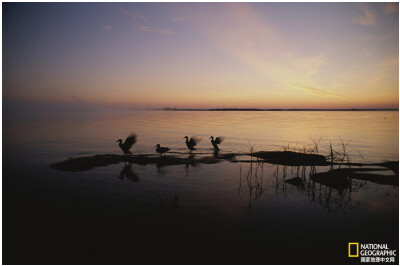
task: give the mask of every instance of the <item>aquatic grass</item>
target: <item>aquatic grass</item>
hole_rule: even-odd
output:
[[[247,174],[246,172],[243,176],[242,166],[240,162],[239,169],[239,175],[238,194],[240,199],[248,204],[248,213],[251,215],[253,201],[259,199],[262,195],[266,188],[267,183],[265,182],[264,167],[264,162],[261,160],[253,160],[252,156],[248,166]],[[244,199],[243,194],[247,195]]]
[[[333,169],[333,165],[339,164],[339,168],[344,164],[351,165],[351,151],[349,147],[351,140],[346,142],[342,139],[340,139],[340,142],[335,145],[330,140],[326,150],[328,154],[324,155]],[[302,146],[292,146],[289,144],[283,146],[282,148],[284,152],[289,151],[306,154],[312,154],[319,155],[321,150],[320,148],[321,144],[322,136],[318,138],[309,138],[312,144],[306,144]],[[360,157],[363,158],[360,152],[358,152]]]
[[[328,154],[327,158],[330,162],[331,164],[331,169],[333,168],[334,158],[334,154],[333,145],[331,141],[329,143],[329,156]]]
[[[314,153],[315,154],[319,154],[319,144],[322,139],[322,135],[318,140],[314,138],[310,138],[310,140],[311,140],[313,144],[313,148],[310,151]]]
[[[251,160],[247,161],[249,169],[243,176],[242,165],[239,168],[239,193],[242,200],[248,203],[248,210],[251,214],[252,202],[262,197],[264,192],[267,188],[268,181],[272,181],[272,186],[278,196],[286,197],[295,191],[310,198],[310,202],[312,202],[327,209],[329,213],[340,214],[346,215],[347,210],[351,210],[355,207],[352,197],[353,193],[367,185],[366,179],[356,180],[361,175],[348,174],[349,168],[339,169],[344,165],[350,166],[355,165],[362,166],[358,164],[351,163],[351,141],[345,141],[341,139],[337,142],[329,141],[326,149],[321,145],[322,137],[315,139],[311,139],[311,144],[307,144],[302,146],[288,144],[282,147],[283,152],[293,152],[317,155],[322,151],[326,151],[327,166],[331,165],[331,169],[326,172],[318,173],[319,166],[315,165],[291,165],[268,163],[267,166],[275,167],[270,178],[264,179],[264,160],[253,160],[259,155],[254,153],[254,147],[249,145]],[[245,190],[248,194],[246,200],[242,197]]]
[[[362,181],[349,179],[348,184],[343,190],[337,190],[327,185],[315,181],[312,177],[316,172],[316,166],[287,166],[275,165],[275,169],[273,173],[273,186],[278,197],[279,196],[286,197],[295,191],[302,195],[309,197],[311,203],[314,203],[327,209],[328,212],[338,214],[338,213],[345,214],[345,210],[350,210],[355,207],[352,198],[352,193],[366,186],[366,181]],[[302,182],[295,181],[300,179]]]
[[[327,159],[330,163],[332,169],[334,164],[339,164],[339,169],[343,164],[347,163],[350,167],[351,160],[350,159],[350,151],[349,147],[348,147],[351,141],[345,142],[341,139],[339,144],[338,142],[338,144],[339,148],[334,148],[332,142],[329,142],[329,148],[328,146],[329,153],[326,157]]]

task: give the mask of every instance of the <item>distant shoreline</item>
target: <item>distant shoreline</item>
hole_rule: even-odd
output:
[[[354,108],[346,109],[275,109],[243,108],[216,108],[206,109],[186,108],[188,109],[182,108],[163,108],[159,109],[153,109],[151,110],[166,111],[399,111],[399,109],[358,109]]]

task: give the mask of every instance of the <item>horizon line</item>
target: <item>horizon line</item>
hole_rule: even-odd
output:
[[[148,108],[148,110],[165,111],[399,111],[399,108],[174,108],[166,107],[164,108]]]

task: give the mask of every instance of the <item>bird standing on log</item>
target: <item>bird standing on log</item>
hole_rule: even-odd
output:
[[[221,144],[224,139],[224,137],[216,137],[214,141],[214,137],[212,135],[210,138],[215,151],[216,151],[220,150],[218,146],[218,144]]]
[[[156,152],[161,154],[162,157],[163,152],[166,157],[166,152],[167,152],[171,149],[167,147],[161,147],[160,144],[158,144],[154,147],[156,147]]]
[[[194,149],[195,151],[195,146],[200,142],[200,141],[201,140],[195,137],[191,137],[189,141],[188,135],[183,138],[186,139],[186,144],[188,148],[190,151],[191,153]]]
[[[122,139],[119,139],[115,142],[119,142],[119,146],[124,153],[125,157],[128,154],[133,154],[130,151],[130,149],[137,140],[137,135],[133,133],[127,137],[124,143],[122,143]]]

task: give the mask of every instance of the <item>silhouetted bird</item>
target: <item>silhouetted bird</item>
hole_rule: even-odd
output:
[[[186,138],[186,144],[189,150],[191,151],[195,150],[195,147],[200,141],[201,140],[195,137],[191,137],[189,141],[189,139],[188,136],[183,137]]]
[[[212,136],[210,137],[211,141],[211,142],[214,148],[214,150],[218,151],[219,149],[218,144],[221,144],[223,142],[224,138],[225,137],[216,137],[214,141],[214,137]]]
[[[166,147],[161,147],[160,144],[158,144],[154,147],[156,147],[156,152],[161,154],[162,155],[164,153],[166,157],[166,151],[167,153],[170,149]]]
[[[119,142],[119,146],[124,153],[125,157],[128,154],[132,154],[129,150],[137,140],[137,135],[133,133],[131,135],[127,137],[124,143],[122,143],[122,139],[119,139],[115,142]]]

